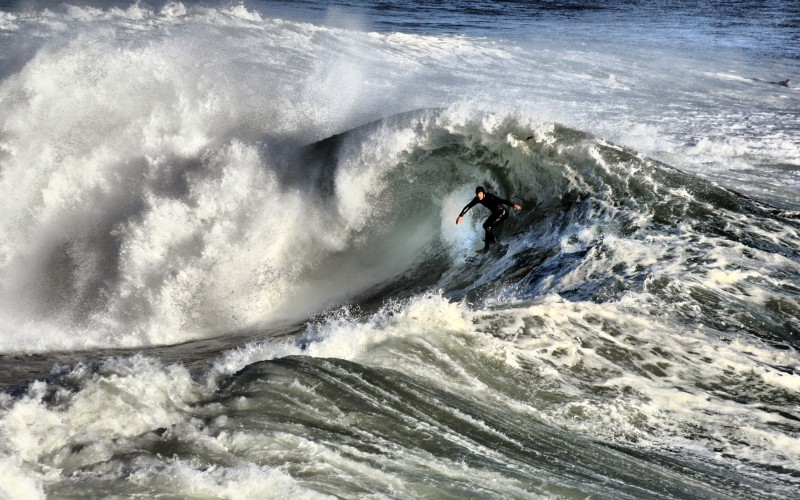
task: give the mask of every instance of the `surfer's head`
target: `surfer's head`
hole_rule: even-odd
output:
[[[483,186],[477,186],[475,192],[479,200],[481,200],[484,198],[485,194],[485,190]]]

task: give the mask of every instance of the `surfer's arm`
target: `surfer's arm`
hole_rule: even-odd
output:
[[[464,215],[475,205],[479,202],[479,200],[477,196],[476,196],[463,208],[457,219],[456,224],[460,223]]]
[[[495,199],[501,203],[510,207],[517,211],[521,209],[521,206],[510,201],[496,196],[495,195]]]

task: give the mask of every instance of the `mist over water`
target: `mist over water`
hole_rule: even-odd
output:
[[[799,78],[797,16],[781,2],[736,2],[713,9],[560,2],[532,6],[525,3],[372,4],[325,2],[51,4],[0,2],[0,358],[6,390],[0,396],[0,495],[11,498],[167,495],[221,498],[419,496],[661,498],[792,498],[799,492],[800,430],[797,423],[800,316],[800,168],[798,92],[773,82]],[[454,220],[478,184],[524,205],[500,229],[505,249],[476,264],[465,262],[464,253],[482,243],[483,210],[477,206],[460,226]]]

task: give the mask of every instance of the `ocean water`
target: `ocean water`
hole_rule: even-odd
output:
[[[784,79],[800,84],[800,15],[791,1],[669,2],[397,2],[0,2],[0,498],[798,498],[800,486],[800,93]],[[459,226],[454,221],[478,185],[524,206],[500,228],[501,249],[474,263],[464,257],[481,242],[485,209],[476,206]]]

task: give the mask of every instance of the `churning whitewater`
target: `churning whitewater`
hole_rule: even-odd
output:
[[[797,54],[758,44],[750,30],[774,29],[765,19],[791,15],[770,3],[741,33],[713,38],[702,22],[672,27],[692,11],[633,10],[638,31],[631,35],[627,11],[551,6],[556,13],[474,12],[465,4],[403,17],[404,1],[381,13],[321,1],[296,8],[279,2],[231,5],[200,4],[29,7],[0,6],[0,356],[0,498],[142,497],[219,498],[794,498],[800,494],[800,99],[794,88],[775,85],[773,75],[800,75]],[[463,257],[482,241],[486,211],[476,206],[458,226],[454,221],[478,185],[524,206],[501,226],[502,249],[475,263]],[[519,26],[524,18],[539,30],[534,36]],[[724,25],[740,12],[715,13]],[[506,27],[500,36],[481,23]]]

